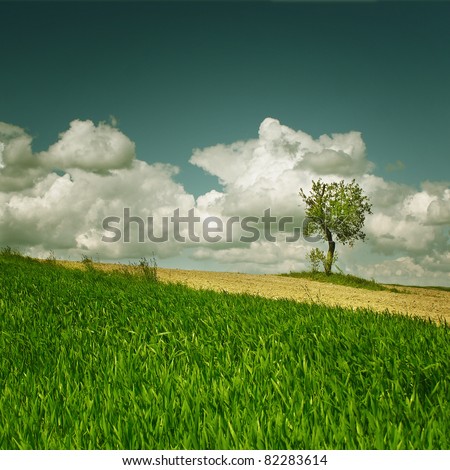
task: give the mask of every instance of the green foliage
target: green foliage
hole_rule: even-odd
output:
[[[445,291],[450,292],[450,287],[442,286],[409,286],[411,287],[423,289],[431,289]]]
[[[326,259],[326,255],[318,248],[314,248],[308,253],[308,257],[310,264],[311,268],[311,272],[315,273],[319,271],[319,269],[320,265],[324,265]]]
[[[14,249],[9,246],[5,246],[7,247],[2,247],[0,250],[0,257],[7,258],[21,258],[23,257],[22,253],[18,250]]]
[[[55,254],[53,250],[52,249],[49,253],[49,254],[46,259],[47,262],[51,264],[55,264],[56,262],[56,258]]]
[[[328,243],[328,252],[323,263],[326,274],[330,274],[332,266],[335,261],[335,244],[336,240],[343,244],[352,246],[356,240],[365,240],[365,235],[362,229],[364,225],[366,213],[371,214],[371,204],[368,198],[364,196],[361,188],[354,179],[350,183],[340,182],[325,183],[320,180],[312,182],[311,193],[307,196],[301,188],[299,194],[306,204],[306,211],[307,221],[304,231],[304,236],[319,235]]]
[[[157,263],[156,258],[154,252],[151,259],[147,261],[146,257],[142,257],[137,264],[132,264],[132,266],[138,266],[141,270],[142,273],[147,280],[151,282],[157,282],[158,278],[157,273]]]
[[[82,260],[81,261],[87,271],[94,272],[95,270],[95,269],[92,257],[90,257],[86,255],[83,254],[82,256]]]
[[[292,272],[288,274],[282,274],[282,276],[306,279],[332,284],[365,289],[378,291],[385,290],[393,292],[400,292],[404,293],[404,291],[400,291],[394,288],[386,287],[378,283],[374,280],[369,280],[349,274],[333,273],[327,275],[323,272],[319,272]]]
[[[327,229],[335,236],[337,241],[352,246],[356,240],[365,240],[365,234],[362,230],[365,220],[365,213],[371,214],[371,204],[366,196],[363,195],[362,189],[353,178],[352,182],[346,184],[344,181],[328,183],[324,183],[320,179],[317,181],[313,181],[311,193],[307,197],[302,188],[299,194],[306,204],[306,215],[309,219],[306,227],[305,235],[320,234],[326,242],[328,241],[327,234]]]
[[[316,247],[308,252],[307,258],[310,264],[312,274],[313,273],[318,273],[321,265],[325,271],[326,269],[327,259],[327,255],[323,251]],[[338,258],[337,252],[333,252],[332,263],[334,266]]]
[[[0,257],[0,384],[0,449],[417,449],[447,449],[450,443],[449,362],[450,328],[415,318],[295,303],[290,301],[194,290],[179,285],[148,282],[144,276],[127,276],[120,273],[65,269],[60,266],[20,258]]]
[[[85,265],[92,265],[93,263],[93,258],[86,255],[84,255],[83,253],[81,262]]]

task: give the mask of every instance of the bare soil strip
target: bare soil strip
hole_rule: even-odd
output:
[[[450,324],[450,292],[433,289],[406,287],[395,287],[402,293],[396,293],[388,291],[375,291],[323,283],[304,279],[284,277],[275,275],[258,275],[224,272],[191,271],[185,270],[158,268],[158,279],[164,282],[181,283],[196,289],[208,289],[221,292],[238,293],[246,293],[274,299],[289,299],[297,301],[312,303],[319,303],[330,306],[339,306],[353,308],[366,308],[379,312],[389,312],[412,316],[417,316],[439,322],[445,321]],[[140,268],[96,263],[94,267],[105,270],[126,269],[138,270]],[[73,262],[61,262],[61,264],[82,268],[84,264]]]

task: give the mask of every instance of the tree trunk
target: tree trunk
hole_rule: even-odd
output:
[[[325,273],[326,275],[330,275],[334,257],[335,249],[335,242],[333,241],[331,232],[327,229],[326,228],[326,233],[328,244],[328,251],[325,263]]]

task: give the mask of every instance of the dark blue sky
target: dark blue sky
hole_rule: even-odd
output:
[[[34,150],[41,150],[57,140],[58,133],[66,130],[73,119],[107,120],[113,115],[122,131],[136,142],[138,159],[178,164],[183,170],[178,178],[190,193],[199,194],[211,188],[216,181],[188,163],[192,149],[256,137],[259,125],[265,117],[270,116],[295,129],[301,129],[317,137],[323,133],[361,131],[368,150],[368,158],[376,164],[375,173],[393,180],[416,185],[425,180],[448,180],[450,149],[450,2],[351,2],[347,3],[263,2],[100,2],[0,2],[0,120],[26,128],[35,137]],[[405,164],[404,170],[387,173],[386,166],[400,160]]]

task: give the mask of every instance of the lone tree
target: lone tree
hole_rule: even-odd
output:
[[[371,214],[372,205],[367,197],[363,193],[362,188],[353,180],[346,184],[343,180],[339,182],[325,183],[320,180],[312,182],[312,188],[310,194],[306,196],[302,188],[299,194],[306,204],[306,222],[304,226],[304,232],[305,236],[318,235],[328,243],[328,252],[323,261],[325,272],[329,276],[335,257],[336,242],[333,237],[344,245],[348,243],[351,247],[356,240],[365,240],[365,235],[362,231],[366,213]]]

